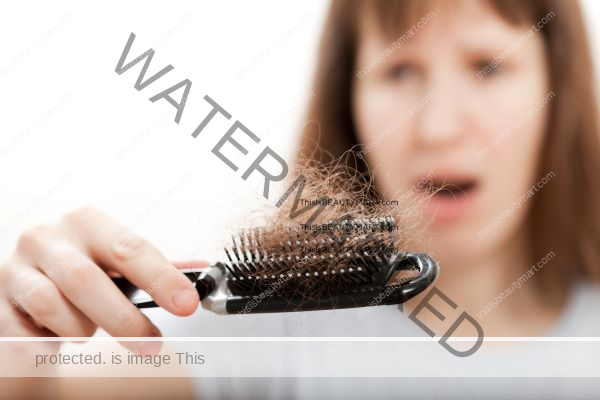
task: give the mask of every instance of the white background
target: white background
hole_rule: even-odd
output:
[[[276,193],[271,194],[271,201],[262,200],[260,174],[246,182],[240,176],[267,144],[290,161],[291,147],[306,102],[319,33],[327,2],[317,1],[287,2],[273,1],[181,2],[176,4],[164,1],[89,5],[78,3],[41,3],[35,6],[14,2],[0,13],[0,29],[3,38],[0,56],[0,83],[2,119],[0,145],[0,258],[8,257],[20,232],[31,226],[55,220],[69,210],[86,204],[98,207],[154,242],[170,258],[212,258],[233,229],[248,224],[247,217],[272,209]],[[234,151],[223,150],[240,168],[236,174],[210,151],[237,118],[263,140],[259,145],[247,146],[251,151],[246,158]],[[140,92],[133,88],[143,62],[121,76],[114,71],[131,31],[137,35],[126,63],[151,47],[156,51],[147,77],[171,63],[175,69]],[[163,100],[152,104],[147,98],[187,78],[192,81],[191,96],[178,126],[173,120],[173,107]],[[195,140],[190,134],[212,108],[202,99],[207,94],[233,115],[230,121],[217,116]],[[263,52],[275,49],[240,79],[239,73]],[[51,117],[42,118],[55,106],[57,110]],[[54,35],[43,38],[53,28]],[[23,134],[32,125],[35,130]]]

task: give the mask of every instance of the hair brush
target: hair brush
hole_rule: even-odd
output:
[[[335,309],[404,303],[425,290],[435,281],[439,273],[439,267],[433,258],[426,254],[399,252],[395,243],[394,234],[397,227],[392,217],[365,219],[348,219],[315,226],[301,225],[253,229],[234,237],[231,247],[225,249],[227,260],[203,269],[183,271],[185,275],[195,284],[204,308],[218,314],[284,312]],[[158,307],[153,301],[138,301],[140,291],[124,278],[112,279],[138,308]]]

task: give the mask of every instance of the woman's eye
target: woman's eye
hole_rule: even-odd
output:
[[[409,64],[402,64],[392,67],[388,72],[388,77],[392,79],[404,79],[408,78],[417,72],[416,66]]]
[[[493,59],[486,59],[477,61],[473,64],[473,68],[476,76],[482,79],[486,77],[497,75],[503,69],[502,65]]]

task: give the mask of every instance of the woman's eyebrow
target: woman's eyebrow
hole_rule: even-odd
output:
[[[526,27],[520,28],[514,28],[512,29],[501,28],[503,29],[485,28],[465,31],[460,33],[459,42],[461,43],[461,47],[469,49],[474,52],[479,49],[483,50],[490,49],[503,51],[514,43],[519,41],[523,44],[532,39],[526,35],[528,35]]]
[[[484,46],[466,46],[461,49],[461,53],[471,58],[489,58],[499,54],[499,53],[504,51],[505,46],[495,44],[491,46],[490,45]]]
[[[520,52],[522,45],[514,45],[515,41],[511,39],[507,40],[497,40],[492,42],[482,41],[480,44],[470,43],[461,48],[461,52],[464,56],[473,59],[479,58],[488,59],[499,57],[503,54],[507,57],[509,56],[514,57],[525,53],[522,51]]]

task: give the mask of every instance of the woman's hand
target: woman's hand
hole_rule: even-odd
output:
[[[161,335],[157,327],[128,300],[111,280],[109,275],[120,274],[139,288],[145,289],[153,287],[151,295],[158,305],[176,315],[183,316],[193,314],[199,303],[199,297],[192,283],[152,245],[99,211],[87,207],[66,215],[58,224],[38,227],[21,235],[15,252],[11,258],[0,266],[0,337],[39,337],[44,336],[87,337],[92,335],[99,326],[115,337],[157,337]],[[123,342],[130,350],[143,354],[155,354],[160,348],[160,342]]]

